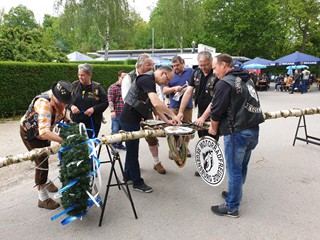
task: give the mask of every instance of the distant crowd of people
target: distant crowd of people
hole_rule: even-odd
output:
[[[310,86],[316,81],[315,76],[306,67],[300,72],[297,68],[294,72],[294,74],[280,74],[274,77],[274,91],[289,92],[291,95],[295,92],[300,92],[301,94],[306,93],[310,90]],[[267,91],[270,87],[271,78],[266,74],[259,75],[255,70],[251,73],[251,77],[255,84],[256,90],[261,91]],[[320,85],[319,88],[320,91]]]

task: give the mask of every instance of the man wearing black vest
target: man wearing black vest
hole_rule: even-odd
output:
[[[132,83],[139,75],[144,74],[152,70],[153,70],[154,64],[153,60],[150,55],[149,55],[145,53],[139,55],[136,65],[136,69],[128,73],[123,80],[121,89],[122,91],[122,97],[124,101],[128,91]],[[159,158],[158,151],[159,153],[158,146],[158,139],[155,137],[148,137],[150,138],[146,138],[153,160],[153,167],[157,172],[161,174],[165,174],[166,172],[165,168],[163,167]],[[153,116],[151,111],[149,115],[146,119],[153,119]],[[158,85],[156,85],[157,91],[157,93],[162,91],[161,90]],[[163,96],[159,96],[160,99]]]
[[[52,86],[51,90],[41,94],[35,97],[29,106],[28,110],[22,118],[20,124],[20,135],[24,144],[29,151],[36,148],[42,148],[50,146],[52,140],[54,142],[62,143],[63,139],[53,131],[53,127],[62,120],[69,121],[70,119],[65,118],[65,108],[67,104],[73,103],[73,98],[71,92],[71,83],[63,81],[60,81]],[[35,182],[38,192],[38,207],[52,210],[57,208],[61,205],[48,196],[48,192],[55,192],[59,191],[52,181],[48,181],[49,163],[47,154],[43,154],[33,159],[36,165],[35,172]]]
[[[230,55],[226,54],[220,54],[213,59],[213,68],[216,75],[220,80],[217,83],[214,90],[214,95],[211,104],[211,123],[209,129],[209,133],[213,135],[219,134],[224,136],[224,143],[228,180],[228,191],[222,191],[222,197],[225,198],[225,203],[211,207],[211,211],[220,216],[239,217],[238,209],[242,198],[242,187],[246,180],[248,164],[251,156],[252,151],[258,143],[259,133],[259,124],[265,121],[260,106],[259,99],[253,81],[250,77],[249,73],[241,68],[234,69],[233,65],[233,61]]]
[[[169,109],[158,97],[156,91],[156,84],[161,86],[166,84],[174,77],[173,69],[167,66],[159,67],[154,73],[143,74],[138,76],[131,85],[131,86],[124,100],[125,102],[123,109],[120,116],[120,122],[124,131],[132,132],[140,130],[140,123],[142,119],[146,119],[152,110],[156,114],[169,125],[175,125],[181,123],[175,114],[169,110]],[[132,180],[134,190],[146,193],[152,192],[152,188],[146,185],[141,177],[138,155],[139,155],[139,139],[126,141],[126,149],[127,147],[124,175],[126,181]],[[170,117],[173,120],[169,120],[166,115]]]
[[[190,99],[192,99],[194,90],[195,90],[194,96],[195,106],[198,107],[198,118],[194,123],[202,127],[205,121],[209,121],[210,109],[210,104],[213,94],[214,87],[217,81],[215,74],[213,73],[212,64],[212,54],[208,51],[201,51],[198,55],[197,59],[199,68],[194,71],[193,76],[190,81],[186,91],[183,96],[180,105],[179,112],[177,116],[181,119],[183,119],[185,110],[188,104]],[[198,130],[198,134],[199,138],[209,135],[207,130]],[[197,170],[194,176],[200,176]],[[214,137],[218,140],[218,135]]]

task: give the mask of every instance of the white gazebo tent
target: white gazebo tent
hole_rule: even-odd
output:
[[[69,60],[70,61],[91,61],[94,59],[86,55],[76,51],[75,52],[68,54],[67,57]]]

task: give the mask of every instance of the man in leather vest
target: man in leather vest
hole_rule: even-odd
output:
[[[214,95],[211,104],[211,114],[210,112],[211,123],[209,129],[209,133],[213,135],[219,134],[224,136],[225,155],[227,168],[228,182],[228,191],[222,191],[222,197],[225,198],[225,203],[211,207],[211,211],[220,216],[239,217],[239,206],[242,199],[242,187],[246,179],[248,165],[252,151],[258,145],[259,131],[259,124],[265,121],[260,106],[259,98],[255,89],[253,81],[250,77],[249,73],[241,68],[234,69],[233,65],[233,61],[230,55],[226,54],[220,54],[213,59],[213,68],[216,75],[220,80],[217,83],[214,90]]]
[[[145,53],[139,55],[136,65],[136,69],[130,72],[124,77],[121,88],[122,93],[122,97],[124,101],[130,87],[132,83],[139,75],[144,74],[152,70],[154,66],[154,64],[153,60],[150,55],[149,55]],[[161,174],[165,174],[166,172],[159,159],[158,140],[156,137],[148,137],[150,138],[146,138],[153,160],[153,167],[157,172]],[[149,117],[148,115],[147,119],[153,119],[152,112],[150,112]]]
[[[59,81],[58,83],[53,84],[51,90],[50,90],[35,97],[31,103],[26,113],[22,118],[20,124],[20,135],[24,144],[29,151],[36,148],[42,148],[50,146],[52,140],[54,142],[62,143],[63,139],[53,131],[54,126],[59,122],[63,120],[70,121],[70,119],[65,118],[65,108],[67,104],[73,103],[73,98],[71,94],[71,83],[63,81]],[[36,165],[35,172],[35,182],[38,192],[38,207],[52,210],[57,208],[61,205],[52,199],[48,194],[48,192],[55,192],[59,191],[52,181],[48,181],[49,163],[47,154],[43,154],[33,159]]]
[[[120,123],[124,130],[130,132],[140,130],[140,123],[142,119],[146,119],[151,110],[169,125],[175,125],[181,123],[175,114],[169,110],[169,109],[158,97],[156,91],[156,83],[161,86],[168,83],[174,76],[172,68],[165,66],[159,68],[152,74],[149,73],[140,75],[134,80],[124,100],[125,102],[123,109],[120,116]],[[139,162],[139,139],[126,141],[126,146],[127,150],[125,164],[124,175],[125,181],[133,180],[133,190],[148,193],[152,192],[152,188],[146,185],[141,177]],[[167,116],[172,118],[172,120],[168,120]]]
[[[199,68],[194,71],[193,76],[190,80],[189,85],[182,98],[180,105],[179,112],[177,116],[183,119],[185,110],[189,102],[191,98],[192,100],[194,90],[195,90],[194,97],[195,106],[198,107],[198,119],[194,123],[197,125],[202,126],[205,121],[209,121],[210,109],[210,104],[213,94],[214,87],[217,81],[217,79],[213,72],[212,65],[212,54],[208,51],[201,51],[198,55],[198,64]],[[198,134],[199,138],[209,135],[207,130],[198,130]],[[197,170],[194,176],[200,176]],[[218,136],[213,136],[217,139],[218,139]]]
[[[188,87],[182,98],[179,110],[178,116],[182,119],[184,115],[183,113],[193,95],[195,89],[194,98],[195,106],[198,107],[198,119],[194,122],[198,125],[202,126],[205,121],[209,119],[209,115],[204,115],[211,101],[213,94],[214,87],[217,80],[213,72],[212,65],[212,54],[208,51],[203,51],[198,54],[197,60],[198,58],[198,64],[199,68],[195,70],[191,79]],[[199,137],[208,135],[208,133],[205,129],[198,132]]]

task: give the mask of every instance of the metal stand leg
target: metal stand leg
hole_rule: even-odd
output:
[[[116,162],[118,162],[122,177],[124,177],[123,165],[122,165],[119,154],[116,150],[112,151],[115,153],[112,158],[109,148],[106,144],[106,146],[110,161],[106,161],[101,163],[111,163],[110,175],[109,176],[105,195],[102,206],[102,211],[100,216],[99,227],[100,227],[102,223],[106,205],[108,195],[110,187],[118,186],[119,190],[121,190],[122,189],[129,200],[134,213],[135,218],[138,219],[133,200],[128,186],[127,182],[122,182],[118,177],[115,167]],[[115,185],[111,183],[113,176],[115,177],[116,181]],[[99,149],[98,157],[100,154],[100,150],[102,149]]]
[[[300,116],[297,127],[294,140],[293,143],[293,147],[295,144],[296,140],[298,140],[306,142],[307,144],[311,143],[312,144],[319,145],[320,147],[320,139],[309,135],[307,133],[307,127],[305,117],[305,115],[301,115],[303,116]],[[304,128],[305,138],[302,138],[297,136],[298,134],[299,128],[302,128],[300,127]],[[302,125],[300,125],[301,121],[301,119],[303,120]],[[316,141],[313,141],[314,140]]]

